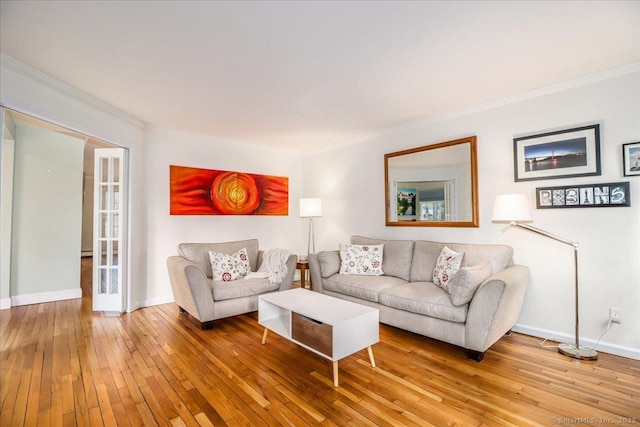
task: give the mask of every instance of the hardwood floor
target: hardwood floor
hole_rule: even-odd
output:
[[[514,333],[496,343],[480,363],[467,359],[462,349],[380,324],[380,342],[373,347],[377,368],[371,368],[366,350],[340,361],[340,388],[333,388],[331,363],[271,333],[266,345],[261,345],[262,330],[254,313],[216,321],[212,330],[202,331],[172,304],[145,308],[118,317],[91,312],[91,299],[73,300],[17,307],[0,312],[0,422],[1,426],[26,425],[163,425],[167,426],[254,425],[352,425],[519,426],[640,424],[640,361],[600,353],[599,360],[587,362],[568,359],[550,348],[540,348],[539,339]]]

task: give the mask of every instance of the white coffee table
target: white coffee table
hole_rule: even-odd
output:
[[[272,293],[259,296],[259,324],[265,327],[262,344],[266,343],[267,334],[270,330],[295,343],[333,362],[333,374],[334,386],[338,388],[338,361],[360,350],[367,349],[372,367],[376,366],[371,346],[379,341],[379,313],[378,309],[354,303],[325,295],[309,290],[297,288],[285,291]]]

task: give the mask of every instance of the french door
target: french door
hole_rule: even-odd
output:
[[[95,149],[94,156],[94,209],[93,224],[94,228],[93,249],[93,311],[125,312],[126,295],[126,223],[127,179],[126,150],[122,148]]]

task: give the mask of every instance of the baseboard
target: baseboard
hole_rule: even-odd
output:
[[[140,301],[131,304],[130,311],[134,311],[141,308],[158,305],[164,304],[171,303],[175,301],[174,297],[172,295],[170,296]]]
[[[65,290],[30,294],[11,296],[11,306],[18,306],[51,302],[81,298],[82,296],[82,290],[79,288],[74,288]]]
[[[2,298],[4,299],[0,299],[0,310],[10,309],[11,307],[11,298]]]
[[[512,331],[563,343],[572,343],[576,340],[573,335],[564,334],[553,331],[516,324],[512,329]],[[601,352],[620,356],[636,360],[640,360],[640,349],[622,346],[601,341],[594,350]],[[589,339],[581,338],[580,339],[580,346],[588,346],[590,347],[596,345],[596,341]]]

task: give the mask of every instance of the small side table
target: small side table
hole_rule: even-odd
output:
[[[306,288],[306,271],[307,271],[309,267],[309,262],[306,260],[302,260],[304,261],[299,260],[296,265],[296,269],[299,269],[301,273],[300,274],[300,278],[301,288]],[[312,286],[311,277],[309,277],[309,289],[312,289]]]

